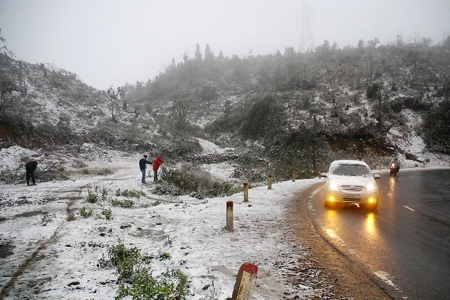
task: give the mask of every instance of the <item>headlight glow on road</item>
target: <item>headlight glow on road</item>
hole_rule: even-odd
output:
[[[369,213],[367,216],[365,224],[365,228],[367,233],[371,235],[372,235],[375,233],[376,233],[375,221],[375,217],[373,213]]]

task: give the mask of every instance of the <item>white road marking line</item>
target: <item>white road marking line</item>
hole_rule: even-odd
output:
[[[377,271],[379,272],[375,272],[376,277],[377,276],[386,283],[398,290],[397,286],[394,284],[390,278],[391,277],[389,273],[382,271]]]
[[[346,248],[346,244],[344,240],[343,240],[331,229],[324,228],[324,229],[328,236],[334,240],[341,246]]]
[[[412,211],[416,211],[415,210],[407,206],[403,206],[406,208]]]

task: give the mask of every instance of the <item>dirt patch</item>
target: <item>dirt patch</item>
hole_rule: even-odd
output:
[[[359,300],[382,299],[392,299],[389,295],[372,281],[361,269],[356,263],[351,261],[340,253],[333,247],[321,236],[316,231],[309,218],[308,211],[307,199],[312,192],[323,183],[319,183],[307,189],[296,197],[291,203],[290,211],[292,212],[289,222],[298,237],[301,241],[303,247],[310,250],[311,255],[310,259],[316,262],[324,271],[321,279],[324,286],[331,286],[334,295],[333,299],[354,299]]]
[[[79,197],[75,197],[77,198],[72,198],[67,204],[66,210],[67,214],[67,221],[71,221],[75,220],[75,215],[74,211],[73,206],[77,200],[82,199]]]
[[[5,258],[8,256],[13,254],[13,249],[16,247],[9,242],[7,242],[3,243],[1,239],[0,242],[0,258]]]
[[[22,217],[26,218],[36,216],[45,214],[45,212],[41,210],[37,210],[35,211],[31,211],[22,213],[14,216],[13,219],[21,218]]]

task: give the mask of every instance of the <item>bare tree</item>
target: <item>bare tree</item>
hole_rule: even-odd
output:
[[[378,38],[374,38],[374,40],[370,40],[368,43],[370,60],[370,79],[371,85],[373,82],[373,57],[375,50],[377,44],[381,42],[379,40]]]
[[[117,122],[117,121],[114,115],[114,108],[117,104],[117,101],[125,96],[125,94],[121,87],[119,87],[115,90],[112,85],[106,92],[109,97],[110,101],[111,111],[111,117],[112,121]]]
[[[188,118],[190,111],[190,107],[188,98],[183,97],[176,97],[171,108],[171,112],[170,116],[172,123],[172,127],[174,132],[174,136],[177,137],[177,136],[182,137],[185,135],[190,125]]]

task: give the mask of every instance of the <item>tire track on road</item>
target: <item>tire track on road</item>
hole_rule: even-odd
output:
[[[78,197],[72,197],[67,203],[66,211],[67,213],[67,217],[65,221],[61,222],[51,236],[41,244],[39,246],[18,268],[11,277],[11,278],[3,288],[0,292],[0,300],[3,300],[7,295],[8,297],[9,292],[19,278],[32,263],[40,252],[42,250],[50,243],[56,242],[56,238],[58,234],[63,227],[66,223],[74,220],[75,218],[74,209],[72,208],[76,201],[82,199],[81,195],[83,189],[87,186],[82,186],[78,191]]]

